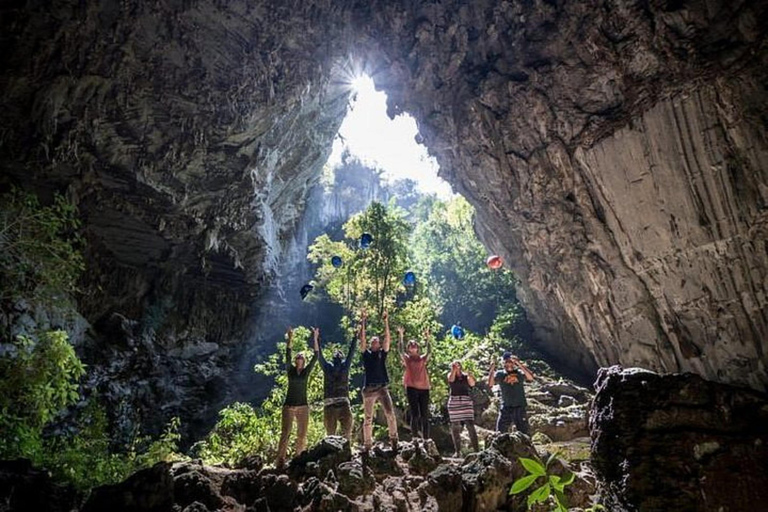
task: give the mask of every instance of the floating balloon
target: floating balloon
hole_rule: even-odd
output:
[[[368,249],[373,241],[373,236],[369,233],[362,233],[361,237],[360,238],[359,244],[362,249]]]
[[[331,263],[333,267],[338,268],[342,267],[343,263],[343,261],[341,257],[337,255],[334,255],[331,259]]]
[[[409,271],[405,273],[403,280],[403,284],[406,286],[414,286],[416,282],[416,277],[414,272],[410,271]]]
[[[300,289],[300,293],[302,300],[305,299],[308,294],[312,291],[314,287],[310,284],[306,284]]]
[[[499,256],[497,255],[493,255],[488,257],[486,262],[487,266],[491,269],[496,270],[502,267],[503,263],[503,259]]]
[[[464,331],[462,327],[460,322],[457,322],[457,324],[453,325],[451,329],[451,333],[454,338],[457,339],[462,339],[464,336]]]

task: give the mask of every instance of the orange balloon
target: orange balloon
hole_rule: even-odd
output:
[[[496,270],[502,267],[503,263],[503,259],[499,256],[497,255],[493,255],[488,257],[486,262],[488,267],[491,269]]]

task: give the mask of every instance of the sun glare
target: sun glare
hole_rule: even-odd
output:
[[[368,81],[372,82],[371,78],[364,75],[360,75],[353,78],[350,84],[353,92],[357,93],[366,86]]]
[[[443,199],[453,196],[449,184],[437,176],[439,167],[435,159],[429,155],[425,147],[416,143],[418,131],[415,119],[405,113],[391,120],[386,113],[386,94],[375,90],[372,78],[366,75],[358,75],[350,81],[350,86],[354,92],[353,104],[341,126],[329,162],[332,167],[340,164],[342,152],[346,149],[353,155],[369,165],[382,169],[386,178],[393,181],[398,179],[409,178],[417,182],[419,188],[426,193],[434,193]]]

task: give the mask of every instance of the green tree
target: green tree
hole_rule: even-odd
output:
[[[42,430],[64,408],[75,403],[79,399],[78,382],[85,372],[85,368],[76,355],[64,331],[43,332],[36,341],[26,336],[19,336],[5,348],[5,352],[0,359],[0,423],[0,458],[31,457],[42,448]]]
[[[377,322],[385,309],[393,309],[396,295],[404,290],[401,279],[408,266],[408,236],[410,229],[400,210],[388,209],[380,203],[374,202],[363,212],[352,217],[344,226],[345,241],[333,241],[325,235],[321,235],[310,248],[308,259],[318,265],[316,281],[322,285],[331,300],[344,306],[349,316],[363,308],[371,312],[372,322],[376,327],[381,327]],[[358,248],[358,242],[363,232],[373,235],[373,242],[369,249]],[[330,258],[335,255],[341,256],[345,265],[337,270],[331,263]]]
[[[61,195],[55,195],[51,206],[41,206],[36,196],[15,188],[0,196],[0,291],[0,304],[23,299],[31,303],[49,306],[67,304],[71,293],[75,291],[77,281],[84,268],[83,258],[78,249],[82,242],[77,233],[79,225],[76,208]]]
[[[288,385],[287,374],[285,370],[285,355],[286,343],[282,341],[277,344],[277,351],[263,363],[255,365],[254,371],[266,376],[274,377],[275,383],[269,395],[260,406],[255,408],[246,403],[233,403],[219,412],[220,419],[205,439],[195,445],[194,452],[208,462],[214,464],[226,463],[232,465],[241,461],[248,455],[259,454],[267,460],[272,460],[276,457],[281,429],[282,408]],[[323,406],[323,376],[318,364],[308,379],[307,396],[310,407],[310,419],[308,427],[307,441],[310,447],[325,436],[322,414]],[[295,327],[294,332],[294,355],[300,350],[308,354],[303,341],[310,339],[310,330],[306,327]],[[290,442],[289,449],[294,445]]]
[[[411,243],[414,266],[418,272],[426,281],[424,288],[426,293],[441,309],[441,320],[446,326],[461,321],[464,327],[476,332],[487,332],[499,312],[503,310],[508,313],[518,311],[508,305],[517,304],[514,274],[507,269],[491,270],[485,264],[487,252],[477,238],[473,226],[474,211],[471,205],[461,197],[445,202],[435,201],[427,218],[416,226]]]

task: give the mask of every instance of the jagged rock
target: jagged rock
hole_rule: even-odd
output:
[[[317,444],[291,460],[288,467],[288,473],[294,478],[303,478],[307,476],[323,477],[330,471],[336,468],[342,463],[349,461],[352,457],[349,441],[341,436],[328,436],[323,439]]]
[[[183,507],[191,504],[195,502],[201,503],[211,510],[216,510],[221,509],[224,504],[224,499],[218,491],[215,484],[208,476],[197,470],[194,470],[177,475],[174,479],[174,502]]]
[[[48,472],[33,468],[31,461],[24,459],[19,459],[8,461],[0,461],[0,508],[5,512],[25,512],[31,510],[35,510],[55,512],[68,512],[74,508],[79,500],[76,491],[72,488],[54,482]]]
[[[200,502],[196,501],[183,508],[183,512],[213,512],[207,506]]]
[[[264,462],[263,458],[259,455],[248,455],[236,463],[235,466],[236,469],[246,469],[258,472],[264,467]]]
[[[706,381],[692,374],[662,376],[642,369],[625,369],[615,366],[599,372],[590,420],[594,469],[598,478],[604,482],[607,505],[610,510],[687,510],[720,511],[754,510],[757,504],[768,503],[768,478],[765,472],[765,462],[768,458],[768,397],[752,391]]]
[[[366,454],[361,454],[361,459],[363,467],[366,472],[370,471],[375,476],[377,480],[385,478],[390,475],[402,475],[403,471],[396,460],[397,452],[388,449],[386,450],[382,449],[377,445]]]
[[[462,483],[462,475],[460,469],[455,466],[448,464],[442,464],[428,474],[426,482],[422,485],[427,493],[435,497],[440,511],[447,512],[459,512],[463,510]]]
[[[537,458],[538,454],[529,437],[519,432],[511,432],[513,433],[500,434],[493,438],[490,444],[490,448],[496,451],[509,460],[516,463],[520,457],[531,458]]]
[[[220,493],[224,496],[230,496],[239,503],[248,505],[254,503],[261,495],[261,481],[257,472],[252,470],[235,471],[225,476],[221,484]]]
[[[407,462],[410,471],[418,475],[426,475],[436,468],[441,463],[441,457],[433,441],[430,439],[425,442],[418,441],[405,446],[401,451],[401,456],[403,460]]]
[[[590,391],[584,388],[563,380],[560,380],[556,382],[545,383],[539,388],[543,392],[548,393],[558,400],[558,406],[562,406],[559,402],[563,397],[567,397],[574,403],[585,403],[589,399],[591,395]]]
[[[368,494],[373,491],[376,482],[371,472],[364,472],[363,465],[357,460],[341,463],[336,471],[336,475],[338,482],[338,492],[350,497],[354,498],[363,494]]]
[[[247,512],[271,512],[268,503],[267,499],[262,497],[256,500],[251,506],[247,508]]]
[[[171,473],[171,464],[162,462],[150,468],[137,472],[125,481],[115,485],[109,485],[95,488],[83,507],[81,512],[101,512],[107,510],[113,512],[166,512],[171,509],[174,502],[175,483]]]
[[[544,434],[554,441],[568,441],[582,437],[587,437],[589,433],[587,421],[587,408],[584,406],[577,405],[569,408],[563,408],[540,410],[538,413],[530,415],[529,421],[532,431]]]
[[[261,484],[262,492],[270,509],[276,511],[292,509],[295,502],[298,496],[299,490],[298,484],[290,479],[288,475],[283,474],[279,475],[271,474],[267,474],[261,477]]]
[[[463,487],[466,491],[464,495],[466,506],[471,510],[494,510],[505,507],[510,498],[508,492],[511,485],[516,477],[522,476],[522,472],[518,470],[519,475],[515,473],[516,464],[514,464],[495,450],[486,450],[467,457],[461,469]]]

